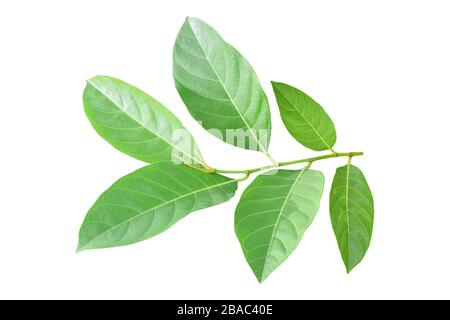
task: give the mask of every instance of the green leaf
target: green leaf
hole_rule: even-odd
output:
[[[229,200],[234,194],[237,188],[237,182],[233,180],[218,174],[205,174],[184,165],[177,166],[170,162],[159,162],[140,169],[120,179],[101,195],[89,211],[80,230],[78,251],[127,245],[150,238],[164,231],[191,212],[216,205]]]
[[[306,169],[301,170],[276,170],[257,177],[244,192],[237,207],[235,217],[235,232],[240,242],[246,259],[253,271],[259,282],[263,281],[280,265],[285,261],[298,245],[305,231],[311,223],[317,213],[323,190],[324,178],[322,172]]]
[[[336,141],[336,133],[334,125],[332,121],[328,115],[320,105],[302,91],[287,84],[282,83],[272,82],[272,84],[279,108],[282,119],[287,129],[296,140],[306,147],[316,151],[331,150]]]
[[[266,96],[253,69],[246,59],[235,49],[223,40],[215,30],[203,21],[193,18],[187,18],[178,35],[175,44],[173,54],[173,74],[177,90],[192,116],[199,121],[204,128],[228,143],[246,149],[258,150],[266,154],[270,138],[271,128],[270,110]],[[227,138],[227,131],[238,136],[234,139]]]
[[[168,160],[180,161],[193,164],[202,164],[203,161],[198,148],[189,132],[184,128],[178,118],[159,102],[139,89],[118,79],[105,76],[97,76],[87,81],[84,92],[83,101],[86,114],[94,128],[103,138],[120,151],[142,161],[149,162]]]
[[[341,254],[343,260],[348,273],[362,260],[370,244],[373,226],[374,216],[374,203],[371,191],[361,170],[355,166],[349,164],[337,169],[332,185],[330,197],[330,211],[332,224]]]

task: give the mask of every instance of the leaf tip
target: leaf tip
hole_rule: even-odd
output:
[[[283,83],[274,81],[271,81],[272,88],[276,96],[279,93],[282,88]]]
[[[80,253],[84,251],[88,250],[90,249],[86,248],[88,243],[84,242],[83,244],[79,239],[78,244],[76,249],[76,253]]]
[[[185,23],[186,23],[190,25],[199,21],[199,19],[194,17],[188,16],[187,15],[185,19]]]
[[[259,284],[261,284],[268,278],[271,273],[272,272],[266,272],[262,271],[262,272],[258,274],[254,271],[254,274]]]
[[[262,284],[265,280],[267,277],[263,277],[262,275],[257,275],[255,274],[257,280],[259,284]]]
[[[86,85],[85,90],[91,85],[92,85],[92,81],[93,81],[95,77],[91,77],[93,78],[86,79],[85,82]]]
[[[346,272],[348,274],[349,274],[353,271],[355,267],[359,265],[359,264],[362,260],[363,259],[362,257],[357,261],[351,261],[345,262]]]
[[[102,76],[96,75],[92,77],[91,77],[86,80],[87,83],[91,83],[91,82],[96,80],[97,79],[101,77]]]
[[[96,86],[95,85],[95,83],[102,79],[102,78],[106,78],[106,76],[98,75],[94,75],[96,76],[91,77],[86,80],[86,85]]]

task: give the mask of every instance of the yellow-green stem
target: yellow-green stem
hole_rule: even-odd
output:
[[[344,152],[346,153],[333,152],[333,153],[325,155],[314,157],[296,160],[284,162],[281,162],[266,166],[254,168],[243,170],[230,170],[216,169],[213,171],[217,173],[228,174],[242,174],[249,175],[253,173],[269,169],[272,169],[291,165],[301,163],[306,163],[311,164],[317,161],[332,158],[343,157],[347,157],[351,158],[357,156],[362,156],[364,152]]]

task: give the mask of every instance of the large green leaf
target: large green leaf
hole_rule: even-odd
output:
[[[159,162],[140,169],[120,179],[101,195],[89,211],[79,232],[79,251],[91,249],[121,246],[130,244],[150,238],[164,231],[191,212],[222,203],[230,199],[235,193],[237,186],[236,181],[217,174],[205,174],[184,165],[177,166],[170,162]]]
[[[232,145],[247,149],[259,150],[267,154],[271,128],[270,110],[266,96],[253,69],[246,59],[235,49],[223,40],[215,30],[203,21],[193,18],[187,18],[178,35],[175,44],[173,54],[173,71],[176,87],[182,99],[195,119],[201,122],[202,126]],[[227,132],[241,137],[234,139],[227,138]]]
[[[349,272],[362,260],[370,244],[373,226],[374,216],[374,203],[371,191],[363,174],[360,169],[355,166],[349,164],[337,169],[332,185],[330,197],[330,211],[332,224],[344,264]]]
[[[316,151],[331,150],[336,141],[336,133],[334,125],[331,119],[321,106],[311,98],[303,92],[289,85],[283,83],[271,82],[276,96],[282,119],[287,129],[295,139],[306,147]]]
[[[146,162],[151,162],[165,160],[172,160],[195,164],[203,163],[199,150],[192,137],[177,118],[164,106],[153,98],[137,88],[120,80],[105,76],[97,76],[87,81],[83,98],[85,111],[95,130],[106,140],[117,149],[133,157]]]
[[[258,280],[262,282],[280,265],[285,261],[298,245],[306,229],[310,225],[318,210],[324,183],[324,178],[322,172],[304,169],[302,170],[277,170],[257,177],[244,192],[237,207],[235,217],[235,232],[240,242],[246,259]]]

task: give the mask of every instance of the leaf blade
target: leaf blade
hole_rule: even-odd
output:
[[[349,164],[337,169],[332,185],[330,196],[330,215],[334,232],[337,240],[340,252],[348,273],[362,261],[369,247],[372,235],[374,216],[374,206],[373,197],[369,186],[361,170],[353,165]]]
[[[88,80],[83,95],[83,102],[86,115],[97,133],[118,150],[139,160],[149,163],[155,161],[174,160],[194,164],[204,164],[199,150],[192,136],[183,126],[176,116],[158,101],[139,89],[121,80],[106,76],[97,76]],[[176,137],[181,138],[179,142],[175,141]]]
[[[259,282],[263,281],[277,268],[283,263],[299,244],[305,231],[309,226],[317,213],[323,190],[324,178],[321,172],[307,169],[301,170],[278,170],[257,177],[244,192],[236,209],[235,220],[235,232],[240,242],[246,259]]]
[[[101,195],[89,211],[80,229],[78,251],[127,245],[148,239],[166,230],[189,213],[225,202],[233,196],[237,188],[237,181],[217,174],[204,174],[196,170],[183,165],[176,166],[169,162],[158,162],[140,169],[120,179]]]
[[[199,121],[205,129],[218,131],[223,140],[233,145],[246,149],[255,149],[267,154],[271,130],[270,111],[267,98],[252,67],[244,57],[235,49],[223,40],[217,31],[201,20],[188,17],[180,30],[175,43],[173,53],[173,74],[177,90],[192,116]],[[244,130],[245,136],[241,139],[227,139],[227,130]]]
[[[272,81],[273,88],[277,101],[283,122],[291,135],[299,142],[306,147],[316,151],[331,150],[336,142],[336,133],[334,124],[329,116],[321,106],[306,94],[298,89],[287,84]]]

